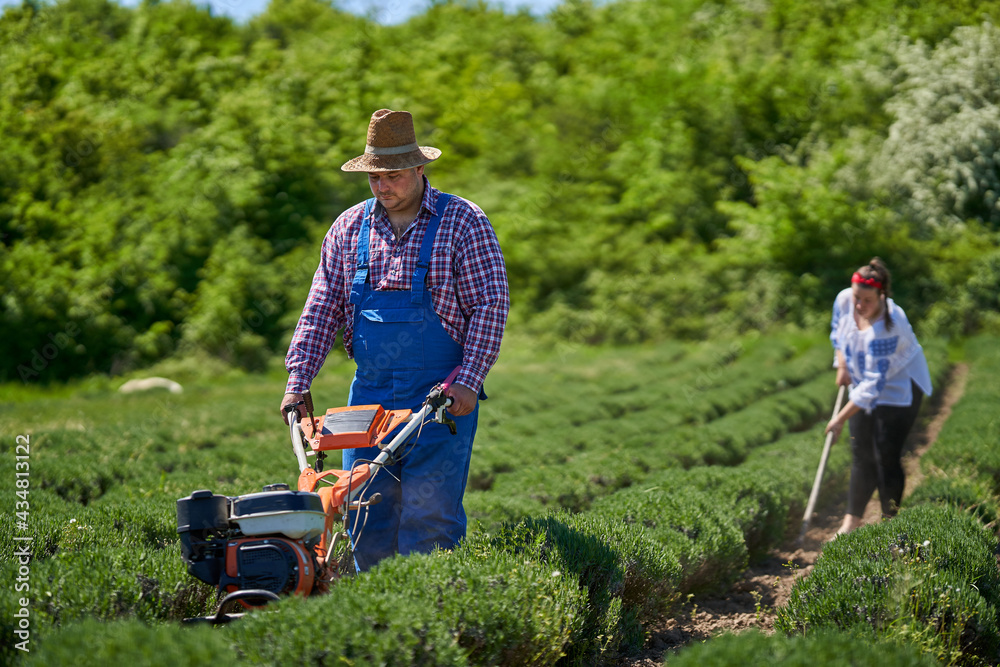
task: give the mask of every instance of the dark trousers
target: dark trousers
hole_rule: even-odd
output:
[[[917,385],[912,383],[913,399],[910,406],[877,406],[870,415],[860,411],[849,419],[853,462],[850,483],[847,513],[857,516],[863,516],[868,502],[877,487],[884,517],[894,516],[898,511],[904,489],[905,477],[901,459],[904,443],[915,421],[924,395]]]

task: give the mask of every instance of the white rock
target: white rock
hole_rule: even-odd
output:
[[[178,394],[182,393],[183,389],[179,383],[162,377],[151,377],[147,378],[129,380],[119,388],[119,392],[124,393],[131,393],[159,388],[167,389],[171,393]]]

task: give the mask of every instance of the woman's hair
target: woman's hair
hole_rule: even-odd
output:
[[[891,275],[886,265],[882,259],[878,257],[873,257],[867,265],[858,269],[855,275],[861,277],[862,281],[854,281],[863,284],[869,281],[876,281],[881,285],[878,289],[879,293],[884,296],[886,300],[884,316],[887,330],[891,330],[893,324],[888,307],[888,298],[892,296],[891,287]]]

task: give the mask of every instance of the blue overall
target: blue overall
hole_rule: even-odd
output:
[[[431,296],[425,285],[433,244],[443,212],[451,196],[443,193],[438,197],[437,210],[426,228],[410,290],[381,291],[373,289],[368,278],[371,219],[375,199],[367,200],[357,246],[357,267],[350,300],[354,305],[353,355],[358,366],[351,386],[349,405],[380,404],[387,409],[419,409],[431,388],[446,378],[463,360],[463,347],[451,338],[433,309]],[[365,496],[381,493],[382,502],[370,507],[366,523],[363,517],[351,539],[356,542],[355,561],[361,572],[394,553],[429,553],[437,545],[449,549],[466,536],[466,517],[462,503],[478,416],[478,405],[471,414],[454,418],[459,432],[453,437],[445,424],[426,423],[415,446],[399,461],[379,471]],[[376,447],[343,450],[343,469],[349,470],[355,461],[373,460],[381,450]]]

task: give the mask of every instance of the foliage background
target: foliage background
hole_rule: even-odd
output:
[[[445,152],[429,171],[433,184],[476,201],[489,213],[504,247],[514,297],[511,329],[548,342],[613,343],[737,334],[785,322],[821,327],[832,299],[855,267],[880,254],[899,277],[896,294],[921,333],[950,335],[999,326],[1000,58],[997,2],[936,2],[902,7],[886,0],[809,3],[632,0],[601,4],[569,0],[542,19],[473,2],[440,2],[402,25],[382,26],[317,0],[273,0],[266,12],[243,26],[181,0],[124,8],[106,0],[68,0],[48,5],[29,0],[0,16],[0,342],[0,381],[47,382],[93,372],[121,374],[173,355],[207,354],[253,370],[284,349],[307,291],[322,236],[336,215],[368,194],[365,180],[339,172],[340,163],[359,153],[369,116],[377,107],[405,108],[415,113],[419,140]]]

